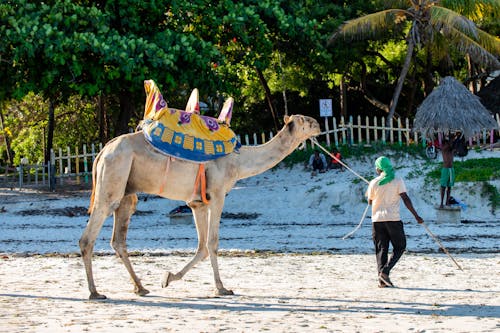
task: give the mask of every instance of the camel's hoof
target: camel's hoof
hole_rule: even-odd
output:
[[[227,290],[229,289],[221,288],[223,289],[218,289],[216,290],[216,294],[217,296],[221,296],[234,295],[234,292],[231,290]]]
[[[101,300],[106,299],[108,298],[104,295],[100,294],[96,292],[95,293],[91,293],[89,297],[89,300]]]
[[[169,284],[169,283],[171,280],[172,273],[168,272],[167,271],[164,276],[161,284],[162,288],[166,288]]]
[[[144,288],[142,288],[134,290],[134,293],[140,296],[144,296],[150,293],[150,291]]]

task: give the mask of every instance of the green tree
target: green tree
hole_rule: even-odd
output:
[[[482,0],[461,2],[442,0],[410,0],[408,1],[385,1],[389,8],[345,22],[331,37],[331,42],[340,37],[346,38],[367,38],[376,39],[387,35],[388,31],[396,35],[407,32],[405,38],[407,46],[406,54],[389,107],[388,122],[393,118],[403,86],[406,77],[412,63],[416,47],[425,49],[428,62],[432,61],[434,54],[442,58],[449,54],[450,47],[463,54],[468,54],[473,61],[483,66],[497,69],[500,65],[495,55],[500,55],[500,44],[497,38],[481,30],[470,20],[465,16],[474,17],[493,12],[498,14],[500,10],[500,3],[495,0]]]

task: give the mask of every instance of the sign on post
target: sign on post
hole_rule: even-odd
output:
[[[328,121],[327,117],[331,117],[333,116],[332,109],[332,99],[321,99],[319,100],[320,108],[320,116],[325,118],[325,126],[326,134],[327,146],[330,146],[330,141]]]

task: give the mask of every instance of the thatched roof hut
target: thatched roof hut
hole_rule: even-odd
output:
[[[444,77],[441,82],[440,85],[433,90],[422,103],[417,110],[414,126],[414,130],[422,132],[424,135],[439,132],[445,133],[461,131],[467,138],[479,133],[485,129],[498,129],[498,125],[490,113],[481,103],[479,98],[471,93],[465,86],[452,77]]]

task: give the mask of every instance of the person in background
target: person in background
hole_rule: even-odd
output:
[[[332,155],[335,156],[330,158],[330,162],[328,166],[328,169],[340,169],[340,171],[344,171],[344,167],[343,166],[339,161],[342,161],[342,156],[338,149],[334,147],[332,150]]]
[[[418,223],[423,223],[423,219],[419,216],[406,192],[406,187],[402,178],[395,176],[395,172],[389,159],[385,156],[381,156],[375,160],[376,173],[379,175],[370,182],[366,194],[368,203],[372,205],[372,236],[375,248],[378,273],[379,287],[394,287],[389,277],[390,271],[396,264],[403,254],[406,248],[406,237],[400,215],[400,200],[402,199],[406,207],[413,215]],[[388,258],[389,248],[389,244],[392,244],[393,252],[390,258]]]
[[[450,205],[451,188],[454,186],[455,176],[455,172],[453,166],[453,159],[454,149],[452,144],[449,139],[445,137],[442,144],[441,151],[442,155],[443,163],[441,170],[440,185],[440,208],[443,208],[444,198],[446,192],[446,198],[445,205],[448,206]]]
[[[311,175],[314,176],[317,174],[317,171],[321,172],[319,173],[324,173],[326,169],[327,164],[326,161],[324,154],[318,152],[320,151],[315,150],[313,154],[310,157],[308,164],[308,167],[313,170],[312,171]]]

